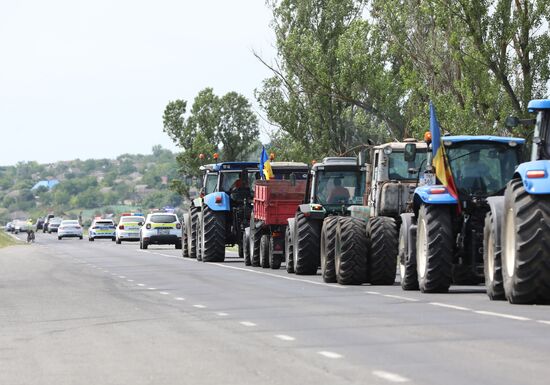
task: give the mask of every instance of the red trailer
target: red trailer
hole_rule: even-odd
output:
[[[297,208],[303,201],[305,194],[308,168],[306,164],[300,163],[291,163],[273,162],[272,167],[276,179],[255,181],[254,206],[248,231],[245,235],[245,244],[249,246],[245,250],[245,264],[255,266],[261,266],[265,268],[279,269],[285,258],[284,252],[285,248],[285,235],[288,218],[294,217]]]

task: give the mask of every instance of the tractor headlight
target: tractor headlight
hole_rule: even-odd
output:
[[[517,146],[517,142],[513,141],[509,141],[511,142],[508,142],[508,145],[511,147],[515,147]]]
[[[383,151],[385,155],[390,155],[393,151],[392,147],[391,146],[388,146],[384,147]]]

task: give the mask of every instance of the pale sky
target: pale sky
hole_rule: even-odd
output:
[[[0,165],[10,165],[22,161],[36,160],[41,163],[63,160],[114,157],[124,153],[150,153],[153,145],[160,144],[173,150],[178,150],[162,130],[162,114],[168,100],[185,99],[190,104],[200,90],[210,85],[219,96],[232,90],[241,93],[253,101],[253,92],[270,73],[252,54],[253,49],[269,60],[275,57],[274,38],[269,25],[271,13],[262,0],[0,0]]]

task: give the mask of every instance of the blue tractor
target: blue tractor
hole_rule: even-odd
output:
[[[444,185],[429,183],[415,189],[413,201],[413,213],[402,214],[399,245],[401,285],[404,290],[415,290],[419,289],[423,292],[447,292],[451,284],[478,284],[483,282],[483,244],[485,216],[490,210],[489,201],[495,196],[502,196],[507,184],[512,178],[517,165],[521,162],[523,144],[525,140],[520,138],[488,136],[442,136],[442,142],[458,192],[458,200],[453,196]],[[425,175],[425,180],[436,179]]]
[[[224,262],[226,245],[238,245],[239,256],[243,257],[244,251],[242,241],[245,228],[249,227],[250,217],[253,205],[253,188],[255,180],[259,178],[258,162],[222,162],[214,165],[207,173],[206,178],[213,173],[216,179],[211,186],[206,182],[207,192],[199,201],[194,203],[196,218],[195,226],[196,230],[196,258],[205,262]]]
[[[490,209],[485,222],[485,246],[484,251],[486,286],[488,296],[494,300],[506,298],[510,303],[550,303],[550,99],[532,100],[528,105],[529,112],[537,114],[535,120],[531,119],[520,120],[512,117],[507,119],[507,126],[512,127],[521,123],[526,124],[534,123],[535,127],[532,142],[531,161],[520,164],[514,172],[510,182],[508,183],[503,197],[489,199]]]

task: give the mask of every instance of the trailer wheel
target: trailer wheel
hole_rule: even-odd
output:
[[[294,243],[293,247],[294,257],[293,255],[294,269],[295,273],[299,275],[312,275],[316,274],[319,265],[320,253],[320,242],[321,222],[318,220],[314,220],[310,219],[300,212],[298,212],[295,217],[295,226],[293,238]]]
[[[268,234],[263,234],[260,239],[260,250],[259,254],[260,258],[260,264],[262,268],[268,268],[270,267],[269,262],[269,238],[270,238]]]
[[[484,267],[485,283],[487,294],[491,300],[505,300],[503,283],[502,279],[501,250],[500,246],[497,242],[496,225],[490,210],[486,215],[484,229],[484,242],[483,247],[484,251],[483,255],[484,263]]]
[[[262,236],[261,230],[256,229],[253,217],[250,222],[249,245],[249,249],[251,264],[252,266],[256,267],[260,266],[260,248],[261,234]]]
[[[338,219],[335,240],[335,252],[334,256],[335,266],[335,274],[338,283],[342,285],[359,285],[366,282],[367,272],[367,240],[365,228],[365,222],[357,218],[351,217],[347,217]]]
[[[243,242],[242,240],[243,248],[243,252],[244,262],[246,266],[250,266],[251,265],[250,256],[250,251],[249,246],[250,248],[249,242],[250,240],[248,235],[245,230],[243,233]]]
[[[504,220],[502,228],[502,272],[506,297],[510,303],[522,304],[531,303],[550,303],[550,196],[529,194],[520,179],[512,179],[506,188],[504,204]]]
[[[367,273],[367,281],[374,285],[393,285],[396,277],[397,260],[398,252],[398,234],[395,219],[390,217],[380,216],[371,218],[367,225],[368,264]]]
[[[189,258],[197,258],[197,249],[198,245],[197,243],[198,235],[197,237],[198,229],[198,222],[200,209],[196,207],[192,207],[189,214],[190,220],[190,226],[187,227],[188,235],[188,242]]]
[[[294,273],[293,250],[293,244],[291,227],[290,225],[286,227],[285,236],[285,247],[286,265],[286,269],[287,273],[292,274]]]
[[[335,216],[326,217],[323,223],[321,234],[320,256],[321,260],[321,271],[323,279],[325,283],[333,283],[337,282],[336,277],[334,257],[335,247],[336,231],[339,217]]]
[[[225,212],[214,211],[205,205],[201,222],[201,240],[202,262],[223,262],[225,258]]]
[[[275,254],[274,251],[275,247],[274,242],[275,242],[273,237],[270,237],[269,246],[269,264],[271,269],[276,270],[280,269],[281,264],[284,259],[284,254],[280,253]]]
[[[418,218],[417,241],[417,271],[420,291],[427,293],[440,293],[447,292],[450,286],[452,278],[452,267],[453,237],[450,206],[440,205],[427,205],[423,204],[420,208]]]
[[[413,213],[401,214],[402,221],[399,231],[398,257],[401,281],[401,286],[403,290],[419,290],[416,266],[416,243],[410,239],[411,235],[416,235],[416,228],[412,228],[413,222]],[[410,233],[414,230],[414,234]]]

